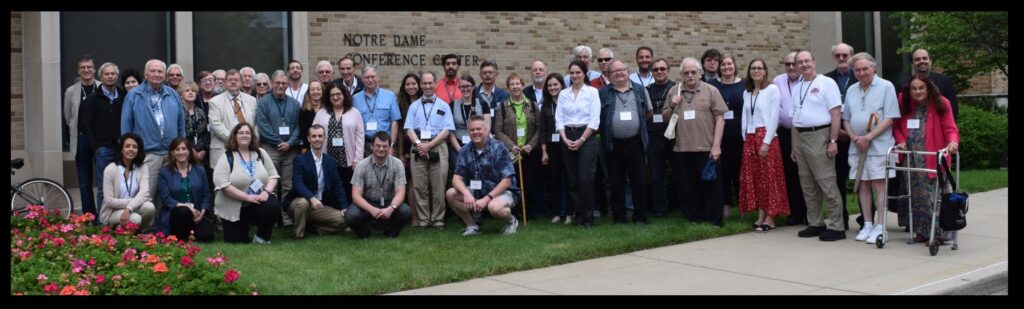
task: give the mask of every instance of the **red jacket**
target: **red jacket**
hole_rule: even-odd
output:
[[[925,132],[925,151],[936,152],[948,146],[950,142],[955,142],[959,143],[960,138],[958,128],[954,120],[950,102],[945,97],[941,97],[941,102],[945,107],[945,113],[940,113],[936,111],[934,106],[929,106],[926,122]],[[907,121],[911,118],[904,114],[902,118],[896,119],[893,129],[893,134],[897,144],[905,143],[908,136]],[[936,156],[926,156],[926,168],[931,169],[936,169]],[[911,99],[909,103],[911,105],[909,115],[914,115],[918,104],[915,100]],[[901,93],[898,98],[898,102],[903,102],[903,94]],[[936,174],[928,173],[929,178],[934,178]],[[947,163],[951,162],[948,157]]]

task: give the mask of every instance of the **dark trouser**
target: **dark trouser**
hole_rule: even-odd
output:
[[[530,154],[523,157],[522,165],[525,172],[523,175],[524,179],[522,184],[519,184],[520,188],[525,189],[525,193],[527,210],[527,217],[532,220],[538,216],[547,216],[547,201],[544,194],[544,184],[541,172],[541,160],[542,154],[539,148],[537,149],[532,149]]]
[[[849,153],[850,141],[837,141],[837,153],[835,162],[836,176],[836,182],[841,198],[843,218],[843,225],[845,230],[849,230],[849,214],[847,208],[847,181],[850,177],[849,176],[851,168],[848,161]]]
[[[721,172],[719,176],[722,186],[722,197],[723,205],[737,205],[733,202],[738,199],[739,191],[739,178],[742,154],[743,141],[738,132],[725,133],[722,139],[721,146],[722,154],[720,155],[718,165]]]
[[[358,238],[368,238],[371,232],[371,226],[376,227],[383,225],[384,232],[384,236],[392,238],[398,237],[401,231],[408,223],[412,217],[412,209],[408,204],[402,203],[392,214],[388,220],[377,220],[354,204],[349,206],[345,216],[345,221],[352,229],[356,234]],[[376,203],[370,202],[374,207],[383,208],[383,206]]]
[[[341,180],[345,194],[350,196],[352,191],[351,185],[351,181],[354,174],[354,168],[342,167],[338,167],[337,170]]]
[[[105,167],[113,161],[114,147],[102,146],[97,148],[96,152],[94,153],[95,169],[95,180],[97,191],[95,209],[96,213],[93,214],[96,216],[95,224],[100,225],[98,214],[102,207],[103,193],[103,174]],[[83,209],[83,213],[88,212]]]
[[[544,187],[546,192],[548,204],[552,214],[564,217],[574,213],[573,209],[568,208],[573,204],[568,203],[568,197],[566,181],[567,177],[563,156],[563,148],[560,142],[547,142],[548,165],[543,165],[539,168],[543,173]]]
[[[671,148],[674,144],[674,140],[666,139],[662,133],[650,132],[647,156],[652,178],[650,198],[651,211],[658,215],[665,215],[668,211],[668,198],[666,188],[666,178],[667,160],[670,156]]]
[[[701,181],[701,174],[710,157],[709,152],[683,152],[674,154],[673,161],[673,173],[676,179],[676,190],[684,217],[691,221],[696,222],[706,221],[713,225],[722,226],[722,220],[721,185],[718,177],[713,181]]]
[[[614,222],[626,222],[626,204],[625,199],[626,179],[628,175],[632,189],[633,205],[646,205],[646,185],[644,174],[646,159],[643,149],[642,140],[640,134],[628,139],[613,139],[613,151],[609,153],[609,170],[612,188],[611,208]],[[633,222],[646,222],[644,207],[634,207]]]
[[[209,219],[204,217],[197,224],[193,219],[193,213],[188,207],[175,207],[171,214],[170,221],[170,233],[179,239],[187,242],[191,233],[194,231],[195,240],[201,242],[208,242],[212,241],[214,237],[213,226]]]
[[[85,133],[78,133],[77,142],[77,146],[75,158],[75,162],[77,173],[78,184],[80,191],[80,196],[82,205],[81,209],[83,213],[88,212],[92,213],[98,217],[99,210],[97,206],[93,191],[93,179],[96,174],[93,167],[94,161],[94,154],[90,146],[90,139]],[[97,183],[102,185],[102,181]],[[100,187],[100,192],[102,192],[102,187]],[[103,166],[98,169],[102,170]]]
[[[571,151],[563,142],[562,147],[567,174],[570,194],[575,205],[575,214],[578,223],[593,223],[594,195],[594,177],[599,149],[599,144],[594,139],[587,139],[581,147],[575,151]],[[572,129],[566,126],[565,135],[571,140],[578,140],[583,134],[585,128],[577,129]]]
[[[598,193],[594,198],[595,200],[594,209],[604,215],[608,215],[611,195],[611,185],[607,167],[608,167],[608,160],[607,153],[600,147],[600,143],[596,135],[592,137],[597,142],[598,146],[594,177],[595,176],[593,190]],[[604,139],[603,135],[600,139]]]
[[[806,204],[801,187],[800,182],[798,167],[795,161],[791,159],[792,147],[792,137],[791,129],[780,126],[777,131],[776,135],[779,139],[784,172],[790,211],[790,222],[806,222],[806,213],[807,211]]]
[[[281,212],[281,206],[279,201],[275,195],[270,195],[267,201],[261,204],[243,205],[241,209],[240,220],[233,222],[226,220],[222,220],[224,238],[225,242],[234,243],[247,243],[251,241],[248,235],[249,225],[256,224],[257,226],[256,236],[268,241],[271,239],[273,226],[277,222]]]

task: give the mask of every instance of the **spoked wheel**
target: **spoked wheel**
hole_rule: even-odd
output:
[[[73,208],[73,201],[70,195],[63,186],[51,180],[39,178],[26,181],[20,184],[12,195],[11,202],[11,207],[12,211],[22,209],[29,205],[42,205],[52,212],[59,212],[62,217],[68,218]]]
[[[939,243],[936,241],[931,241],[929,245],[929,251],[932,256],[933,256],[937,255],[939,248]]]

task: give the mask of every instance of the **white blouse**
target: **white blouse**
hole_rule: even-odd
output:
[[[556,130],[561,131],[567,126],[575,126],[584,125],[593,130],[598,130],[600,122],[600,116],[601,108],[599,95],[597,89],[588,85],[584,85],[580,90],[578,95],[574,95],[572,87],[564,89],[559,93],[555,115],[556,125]]]
[[[755,132],[756,128],[765,127],[767,132],[763,140],[763,144],[770,144],[776,133],[779,122],[779,115],[781,103],[779,90],[777,86],[770,83],[767,87],[759,91],[758,95],[753,96],[751,91],[744,91],[743,96],[743,106],[742,110],[744,114],[742,125],[741,135],[751,134]]]

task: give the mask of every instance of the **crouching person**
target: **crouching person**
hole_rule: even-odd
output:
[[[368,238],[371,232],[371,227],[383,230],[384,237],[397,238],[404,227],[412,219],[412,208],[404,202],[406,191],[405,169],[401,160],[391,155],[392,151],[392,143],[391,136],[385,131],[379,131],[371,138],[372,148],[372,156],[362,159],[356,166],[352,179],[352,204],[349,208],[345,218],[359,238],[363,239]]]
[[[515,180],[515,170],[508,150],[504,144],[491,137],[485,119],[479,115],[475,115],[470,118],[468,126],[472,147],[463,147],[457,158],[452,182],[453,186],[446,193],[448,204],[467,226],[462,232],[463,237],[480,234],[479,220],[481,212],[486,209],[494,217],[508,222],[501,230],[502,235],[510,235],[516,233],[518,221],[511,212],[511,207],[515,204],[518,191]]]
[[[310,151],[296,157],[293,163],[293,186],[285,200],[286,212],[294,219],[294,230],[293,239],[303,239],[308,226],[321,235],[337,232],[345,227],[345,212],[343,207],[350,203],[337,170],[335,159],[324,151],[325,128],[318,124],[313,124],[308,132],[308,139],[310,143]]]

